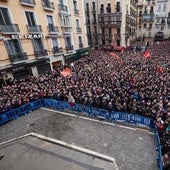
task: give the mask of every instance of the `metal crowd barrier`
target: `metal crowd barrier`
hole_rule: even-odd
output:
[[[155,133],[157,144],[156,150],[157,150],[159,154],[157,158],[155,159],[157,159],[157,163],[160,170],[163,170],[162,156],[162,148],[159,135],[157,129],[156,124],[155,127]]]
[[[14,109],[2,114],[0,114],[0,125],[4,124],[5,123],[14,119],[18,119],[20,115],[25,115],[32,111],[42,107],[51,107],[59,110],[68,109],[73,111],[82,112],[86,114],[87,116],[99,118],[109,121],[109,120],[113,122],[117,121],[121,121],[127,123],[127,124],[131,123],[137,125],[143,125],[148,127],[154,129],[155,135],[156,135],[157,147],[156,149],[158,150],[159,154],[157,158],[159,168],[161,170],[163,169],[162,160],[162,156],[161,145],[159,135],[155,125],[154,124],[152,119],[150,118],[134,114],[132,114],[121,112],[116,112],[114,111],[110,112],[106,110],[80,104],[75,103],[73,106],[70,106],[68,102],[62,101],[57,101],[53,99],[49,99],[45,98],[44,99],[40,99],[21,106],[18,108]]]

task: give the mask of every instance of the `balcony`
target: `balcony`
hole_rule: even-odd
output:
[[[62,4],[58,4],[59,10],[62,11],[68,12],[68,7]]]
[[[39,51],[34,51],[34,53],[36,57],[40,57],[47,56],[48,55],[47,50],[43,50]]]
[[[39,25],[31,26],[27,25],[27,29],[29,33],[41,33],[42,31],[42,27]]]
[[[63,34],[71,34],[72,32],[72,27],[62,27],[64,26],[61,27],[62,29]]]
[[[75,49],[74,48],[73,45],[68,45],[70,46],[66,46],[66,51],[70,51]]]
[[[122,14],[120,13],[111,13],[109,14],[99,14],[98,17],[98,21],[101,27],[106,27],[110,26],[115,27],[120,27],[121,25],[122,18]]]
[[[19,24],[12,24],[8,25],[0,25],[0,29],[3,34],[12,34],[20,32],[18,25]]]
[[[17,54],[9,54],[9,58],[12,63],[18,62],[21,61],[27,60],[28,58],[26,53],[19,53]]]
[[[153,14],[143,14],[142,17],[142,21],[145,22],[154,22],[154,19],[155,15]]]
[[[47,26],[48,32],[51,34],[55,34],[59,32],[59,30],[57,26],[49,25],[51,26]]]
[[[54,3],[49,1],[50,0],[43,0],[42,3],[44,10],[54,11],[55,7],[54,8]]]
[[[55,47],[54,46],[52,50],[54,54],[57,53],[62,53],[62,51],[63,53],[62,48],[60,48],[56,46]]]
[[[74,9],[74,14],[79,15],[79,10],[78,9]]]
[[[81,33],[82,31],[81,27],[76,27],[77,33]]]
[[[80,43],[79,46],[79,48],[83,48],[83,43]]]
[[[23,5],[32,7],[36,5],[34,4],[36,4],[34,0],[20,0],[20,4]]]

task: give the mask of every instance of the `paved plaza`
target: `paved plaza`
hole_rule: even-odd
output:
[[[158,154],[155,148],[156,144],[155,135],[146,130],[137,128],[133,128],[116,124],[107,123],[107,122],[93,120],[82,116],[64,113],[48,109],[43,108],[34,111],[25,116],[21,116],[17,121],[17,119],[0,126],[0,143],[4,142],[32,132],[38,134],[42,135],[51,139],[63,141],[68,144],[86,149],[115,159],[117,165],[119,170],[158,170],[157,166],[156,157]],[[24,138],[12,141],[0,146],[0,156],[2,156],[0,162],[0,167],[3,167],[3,170],[20,170],[19,167],[24,170],[45,169],[51,170],[55,169],[60,170],[83,170],[87,169],[92,170],[105,170],[116,169],[113,163],[95,156],[84,153],[73,149],[67,148],[50,141],[42,140],[32,136],[29,136]],[[57,164],[58,168],[55,168]]]

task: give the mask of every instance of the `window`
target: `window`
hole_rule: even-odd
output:
[[[86,3],[86,10],[89,11],[89,5],[90,4]]]
[[[98,27],[94,26],[94,33],[97,34],[97,28]]]
[[[52,41],[53,47],[58,47],[58,43],[57,38],[53,38],[51,39]]]
[[[166,12],[166,4],[163,4],[163,12]]]
[[[107,13],[110,13],[111,11],[111,4],[109,2],[107,5],[106,11],[107,9]]]
[[[92,6],[94,10],[95,8],[95,2],[92,2]]]
[[[7,40],[6,43],[5,43],[9,54],[11,55],[14,54],[21,54],[23,50],[22,49],[20,42],[16,39],[12,40]]]
[[[67,37],[65,38],[66,42],[66,46],[70,46],[68,47],[72,46],[71,39],[71,37]]]
[[[158,4],[158,7],[157,12],[160,12],[161,10],[161,4]]]
[[[53,17],[49,15],[47,15],[47,19],[48,25],[49,27],[53,27],[54,26]]]
[[[82,37],[80,35],[78,38],[79,44],[82,44]]]
[[[78,9],[77,6],[77,1],[73,0],[74,9]]]
[[[104,4],[101,4],[100,11],[101,14],[104,13]]]
[[[165,30],[164,29],[164,26],[161,26],[161,31]]]
[[[34,17],[34,13],[32,12],[25,12],[27,20],[29,26],[36,26],[35,18]]]
[[[147,26],[147,24],[144,24],[143,27],[146,28]]]
[[[80,25],[79,27],[80,23],[79,25],[79,21],[80,20],[76,19],[76,28],[77,26],[79,29]]]
[[[63,0],[59,0],[59,4],[63,4],[62,5],[64,4]]]
[[[70,20],[69,16],[63,16],[62,23],[63,21],[63,26],[70,26]]]
[[[5,45],[7,49],[9,56],[10,61],[13,62],[21,61],[26,59],[26,55],[23,51],[20,41],[21,40],[15,39],[12,39],[5,41]]]
[[[120,2],[116,2],[116,12],[120,12]],[[128,10],[128,9],[127,8],[127,10]]]
[[[38,39],[32,39],[33,44],[35,52],[36,51],[37,52],[44,51],[44,47],[41,39],[40,38]]]
[[[7,8],[1,8],[0,6],[0,25],[10,25],[11,23],[9,15],[8,10]]]
[[[111,34],[112,34],[112,28],[108,28],[108,33]]]

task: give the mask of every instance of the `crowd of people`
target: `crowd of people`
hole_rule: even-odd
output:
[[[169,128],[170,124],[170,41],[162,42],[161,43],[148,46],[147,49],[151,55],[145,57],[142,52],[133,50],[126,50],[118,53],[114,56],[109,52],[94,49],[89,51],[89,55],[64,66],[58,66],[53,71],[49,71],[43,74],[38,77],[30,76],[20,79],[10,79],[7,84],[2,86],[0,90],[0,112],[1,114],[5,112],[37,99],[45,97],[48,98],[52,98],[57,100],[68,101],[70,93],[76,103],[87,105],[112,111],[112,110],[116,111],[142,115],[150,117],[154,119],[157,126],[160,137],[161,138],[164,168],[165,169],[170,166],[170,132]],[[65,77],[61,75],[61,71],[67,67],[71,68],[72,76]]]

